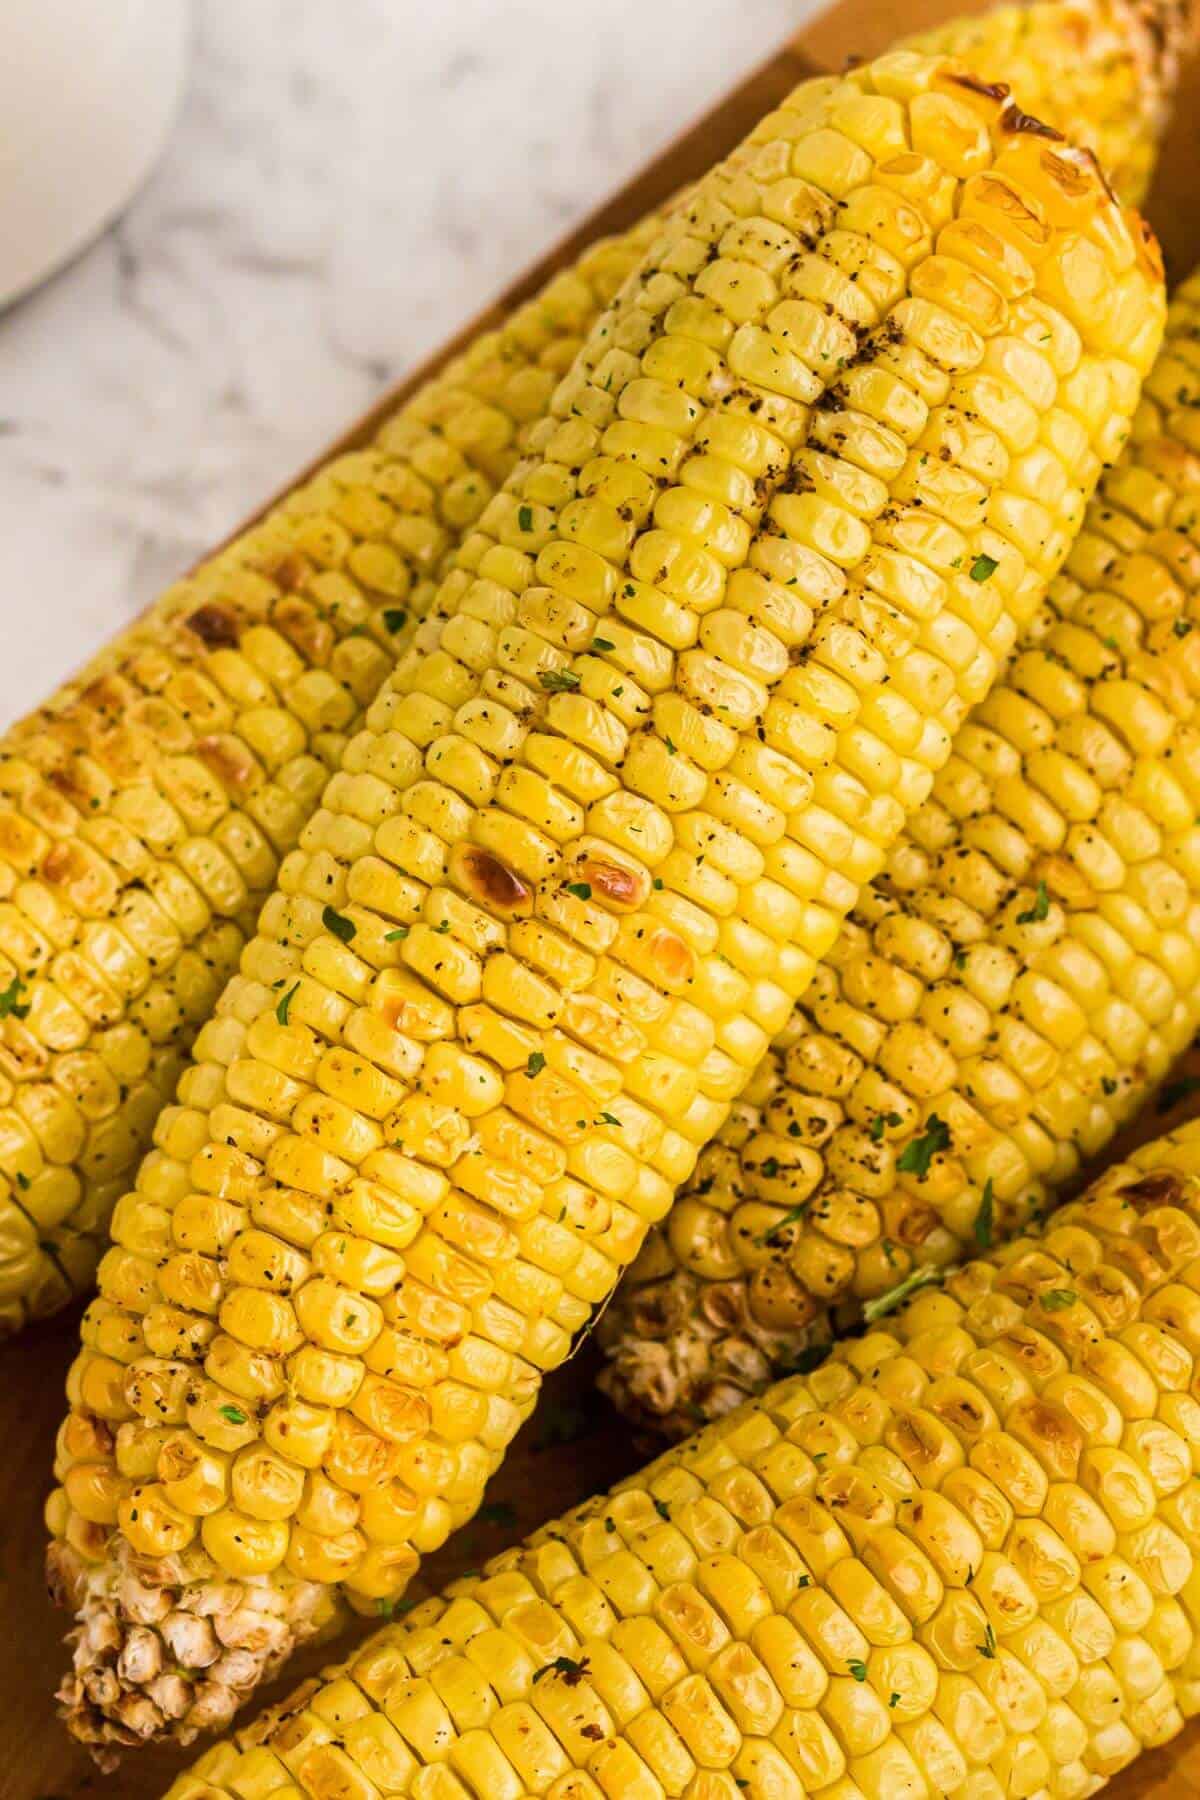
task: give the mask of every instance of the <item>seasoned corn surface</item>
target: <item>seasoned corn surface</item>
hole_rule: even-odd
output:
[[[1179,290],[1127,453],[1105,478],[1026,650],[956,740],[953,754],[880,878],[859,905],[780,1040],[629,1275],[600,1330],[612,1360],[602,1379],[622,1409],[677,1436],[757,1390],[824,1334],[831,1303],[851,1314],[926,1264],[943,1264],[1018,1227],[1107,1142],[1200,1028],[1200,277]]]
[[[8,995],[0,1031],[0,1334],[53,1309],[90,1283],[111,1210],[174,1087],[193,1032],[210,1010],[287,852],[398,648],[428,603],[444,559],[512,466],[523,432],[541,412],[599,305],[610,297],[649,240],[647,227],[595,249],[499,333],[491,333],[384,426],[371,450],[339,459],[185,583],[0,744],[0,992]],[[968,57],[981,75],[1001,69],[1029,109],[1095,146],[1123,195],[1142,186],[1169,98],[1189,9],[1156,1],[1139,6],[1046,2],[944,27],[921,45]]]
[[[1144,1748],[1166,1742],[1200,1706],[1200,1406],[1192,1390],[1200,1344],[1200,1133],[1193,1126],[1115,1169],[1044,1231],[972,1263],[811,1374],[782,1382],[612,1491],[569,1514],[394,1624],[231,1743],[217,1746],[172,1786],[167,1800],[365,1800],[378,1794],[561,1800],[796,1800],[815,1792],[840,1800],[1090,1796]]]
[[[352,738],[165,1115],[134,1191],[118,1203],[61,1435],[52,1576],[82,1613],[67,1714],[81,1736],[125,1742],[217,1724],[319,1619],[335,1586],[363,1609],[394,1602],[425,1552],[468,1517],[549,1368],[562,1360],[726,1114],[947,752],[1052,573],[1160,331],[1159,274],[1141,226],[1122,217],[1093,165],[951,66],[907,52],[796,91],[666,224],[641,272],[592,333],[505,489],[484,510],[416,641]]]
[[[90,1286],[114,1202],[130,1180],[200,1022],[209,1015],[287,855],[394,659],[409,620],[428,606],[444,561],[515,462],[524,431],[539,417],[592,320],[636,263],[652,232],[644,225],[625,238],[596,246],[500,329],[486,334],[383,425],[371,447],[337,458],[183,583],[0,742],[0,1336]]]
[[[1035,0],[1033,4],[1000,6],[978,16],[940,26],[913,39],[912,47],[965,59],[979,76],[1005,81],[1026,109],[1076,142],[1092,147],[1121,198],[1140,204],[1153,174],[1157,142],[1165,128],[1181,59],[1194,47],[1198,12],[1192,0]]]

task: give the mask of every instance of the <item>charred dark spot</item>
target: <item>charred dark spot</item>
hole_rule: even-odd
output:
[[[90,805],[92,797],[83,782],[73,770],[68,768],[58,768],[49,772],[46,777],[47,784],[60,795],[74,803]]]
[[[210,603],[200,607],[186,619],[187,627],[210,649],[234,647],[238,641],[238,622],[233,614],[220,606]]]
[[[635,869],[594,857],[586,857],[577,865],[578,878],[590,887],[597,898],[619,907],[634,907],[644,900],[645,879]]]
[[[78,846],[68,841],[59,841],[48,850],[41,864],[41,875],[48,883],[55,885],[69,881],[82,872],[83,858]]]
[[[129,703],[132,690],[113,676],[107,675],[98,678],[87,686],[80,697],[83,704],[100,713],[120,714]]]
[[[264,574],[284,592],[295,592],[303,586],[308,574],[308,565],[305,559],[296,552],[289,552],[263,570]]]
[[[1177,1205],[1184,1196],[1184,1182],[1180,1176],[1170,1171],[1162,1171],[1149,1174],[1119,1189],[1120,1198],[1128,1201],[1140,1210],[1167,1205]]]
[[[195,746],[195,754],[213,774],[227,787],[246,787],[255,772],[254,762],[240,745],[236,738],[212,735],[199,739]]]
[[[953,74],[948,78],[954,83],[1001,103],[1009,99],[1011,95],[1011,87],[1003,82],[989,83],[970,73]]]
[[[463,885],[475,897],[500,912],[509,913],[528,907],[532,901],[532,888],[510,868],[489,852],[480,848],[465,846],[459,853],[456,872]]]
[[[1014,102],[1010,101],[1004,108],[1000,118],[1001,129],[1010,132],[1038,136],[1057,142],[1065,142],[1063,134],[1056,129],[1026,112]]]

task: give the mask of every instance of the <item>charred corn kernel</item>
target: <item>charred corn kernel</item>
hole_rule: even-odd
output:
[[[941,1266],[1034,1218],[1135,1109],[1200,1027],[1196,982],[1200,896],[1190,852],[1195,829],[1200,566],[1193,547],[1200,397],[1173,372],[1200,322],[1200,284],[1194,276],[1174,298],[1165,347],[1148,381],[1129,446],[1084,514],[1081,532],[1008,676],[975,711],[881,876],[861,902],[723,1132],[704,1151],[667,1222],[653,1234],[599,1328],[610,1358],[601,1383],[630,1414],[680,1436],[696,1414],[723,1411],[825,1335],[831,1306],[846,1316],[927,1266]]]
[[[1070,136],[1082,131],[1123,199],[1138,203],[1143,198],[1153,171],[1157,142],[1168,118],[1180,53],[1186,50],[1195,23],[1188,9],[1156,5],[1143,13],[1119,0],[1115,4],[1052,0],[1032,12],[1016,6],[1000,6],[976,18],[955,21],[908,40],[910,48],[964,58],[978,76],[1006,82],[1038,119]],[[998,255],[977,265],[990,281],[1022,279],[1023,259],[1008,253],[1006,268]],[[971,143],[970,117],[958,114],[964,144]],[[909,145],[898,144],[896,161]],[[970,89],[956,97],[970,101]]]
[[[56,1309],[91,1282],[110,1216],[176,1083],[183,1057],[234,969],[260,906],[333,770],[346,831],[395,828],[393,779],[419,766],[415,746],[394,731],[376,740],[362,732],[364,712],[433,597],[447,559],[510,471],[584,333],[652,240],[653,222],[594,248],[386,418],[367,447],[339,456],[186,579],[0,742],[0,977],[4,1110],[0,1129],[0,1332]],[[418,886],[378,859],[364,866],[350,899],[382,908],[383,956],[393,921],[410,922]],[[266,1073],[258,1063],[228,1078],[229,1098],[285,1120],[295,1099],[284,1068],[265,1092]],[[268,981],[280,1019],[307,1017],[313,994],[285,940]],[[308,849],[330,848],[316,820],[302,837]],[[270,1138],[240,1116],[256,1155]],[[193,1080],[188,1103],[212,1105]]]
[[[915,56],[802,89],[665,221],[640,271],[588,337],[506,486],[487,505],[366,723],[387,753],[360,750],[329,785],[216,1017],[236,1030],[199,1058],[213,1092],[235,1062],[264,1060],[232,1040],[278,1010],[268,969],[303,971],[288,1020],[336,1050],[353,1015],[371,1011],[420,1047],[404,1099],[381,1117],[370,1072],[359,1107],[353,1059],[300,1096],[237,1072],[239,1099],[212,1103],[177,1174],[214,1207],[251,1205],[287,1243],[292,1191],[306,1252],[314,1199],[331,1210],[357,1180],[411,1197],[405,1167],[446,1183],[402,1248],[403,1278],[378,1300],[320,1267],[287,1294],[224,1279],[204,1372],[265,1412],[286,1395],[338,1414],[322,1473],[356,1497],[395,1481],[414,1495],[409,1529],[372,1541],[373,1514],[335,1538],[282,1519],[258,1519],[247,1550],[238,1505],[205,1516],[198,1548],[163,1574],[185,1608],[228,1577],[260,1573],[300,1642],[333,1582],[366,1610],[401,1593],[422,1552],[470,1514],[549,1368],[564,1359],[648,1226],[660,1217],[833,941],[858,884],[877,874],[911,807],[926,795],[967,708],[984,693],[1067,538],[1059,507],[1021,508],[1027,474],[952,426],[951,379],[1021,346],[1034,307],[1061,326],[1061,358],[1047,362],[1047,411],[1100,384],[1097,419],[1131,405],[1161,314],[1154,254],[1082,153],[1056,147],[1031,164],[1015,105],[958,100],[951,66]],[[840,382],[848,364],[881,375],[916,430],[865,469],[813,429],[814,412],[886,410]],[[476,1334],[512,1357],[495,1388],[456,1366],[419,1388],[368,1366],[367,1357],[400,1322],[418,1339],[450,1347]],[[1012,300],[938,245],[940,227],[967,202],[1007,242],[1039,241],[1028,291]],[[785,592],[793,567],[819,568],[829,596],[808,640],[795,644],[725,602],[733,573],[752,573]],[[709,820],[756,851],[783,846],[767,881],[746,856],[721,856],[736,902],[718,915],[670,875],[678,835],[694,843]],[[138,1283],[101,1295],[130,1363],[123,1388],[135,1413],[187,1384],[190,1366],[177,1354],[163,1373],[136,1343],[145,1298]],[[77,1730],[103,1738],[134,1703],[151,1734],[190,1732],[191,1701],[157,1722],[133,1687],[98,1698],[85,1649],[69,1702]],[[93,1645],[124,1629],[118,1583],[129,1549],[118,1526],[89,1572],[58,1550],[55,1570],[79,1577]],[[931,178],[898,197],[852,132],[860,99],[882,162],[892,157],[883,114],[922,133]],[[699,1569],[663,1602],[692,1645],[695,1674],[729,1637]],[[364,856],[428,890],[397,927],[348,894]],[[819,1786],[842,1775],[845,1757],[828,1725],[782,1726],[778,1749]],[[935,1612],[943,1583],[931,1558],[896,1551],[873,1574],[886,1595]],[[789,292],[789,263],[801,251],[837,273],[872,268],[840,311]],[[1084,502],[1101,462],[1088,430],[1054,440],[1064,506]],[[613,769],[610,790],[581,799],[559,787],[546,740],[572,745]],[[682,479],[699,451],[753,487],[736,509]],[[699,314],[719,341],[689,389],[655,374],[692,343]],[[906,694],[915,716],[860,709],[919,655],[928,678]],[[626,1748],[681,1781],[687,1740],[673,1727]],[[563,1153],[563,1174],[525,1175],[504,1146],[509,1130]],[[512,713],[501,766],[481,700]],[[492,1057],[489,1012],[530,1034],[524,1063],[506,1029]],[[812,1454],[852,1455],[850,1430],[813,1434]],[[426,1295],[456,1309],[451,1331],[420,1323]],[[736,1593],[739,1623],[762,1607],[754,1584]],[[870,598],[876,558],[887,556],[889,597]],[[491,1184],[474,1160],[482,1138],[502,1169]],[[236,1694],[204,1684],[205,1717]],[[596,1202],[571,1210],[563,1176]],[[83,1363],[112,1352],[85,1339]],[[237,1699],[256,1674],[239,1664]]]
[[[583,1795],[600,1770],[620,1770],[618,1792],[724,1793],[703,1783],[725,1771],[753,1792],[870,1795],[1089,1793],[1145,1748],[1168,1741],[1200,1707],[1196,1667],[1200,1509],[1180,1505],[1195,1485],[1188,1458],[1164,1466],[1156,1489],[1132,1452],[1096,1443],[1074,1418],[1114,1416],[1122,1442],[1141,1445],[1194,1375],[1195,1338],[1170,1324],[1200,1292],[1200,1124],[1147,1147],[1042,1227],[952,1274],[861,1339],[843,1342],[818,1372],[781,1381],[602,1497],[583,1505],[375,1636],[338,1666],[206,1756],[169,1790],[168,1800],[294,1790],[309,1800],[366,1788],[389,1728],[439,1763],[502,1785],[530,1717],[543,1729],[524,1753]],[[1092,1301],[1115,1297],[1107,1328],[1140,1342],[1148,1331],[1165,1349],[1152,1367],[1119,1361],[1098,1386],[1088,1360],[1105,1329]],[[1096,1554],[1089,1490],[1145,1525],[1119,1555]],[[1002,1498],[1023,1450],[1060,1478],[1019,1509]],[[306,1745],[329,1744],[335,1724],[347,1758],[335,1776]],[[425,1794],[415,1760],[395,1768],[390,1792]],[[1153,1529],[1176,1544],[1167,1594]],[[605,1604],[578,1615],[581,1589],[602,1590]],[[830,1448],[814,1470],[814,1420]],[[1072,1336],[1067,1315],[1084,1314],[1091,1330]],[[685,1547],[681,1559],[663,1559],[665,1537]]]

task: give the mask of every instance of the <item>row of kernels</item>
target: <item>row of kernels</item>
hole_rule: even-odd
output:
[[[1001,1045],[1001,1055],[1008,1055],[1035,1092],[1025,1089],[1023,1100],[1009,1078],[1007,1097],[1004,1086],[995,1084],[1000,1067],[992,1063],[962,1064],[962,1073],[997,1124],[1003,1118],[1010,1133],[1021,1117],[1000,1110],[1017,1102],[1028,1121],[1021,1129],[1024,1163],[1001,1169],[995,1158],[971,1158],[978,1178],[964,1186],[960,1175],[958,1192],[938,1193],[936,1181],[928,1187],[924,1198],[933,1199],[960,1237],[968,1235],[980,1207],[985,1178],[996,1177],[996,1193],[1007,1201],[1031,1175],[1053,1171],[1061,1180],[1074,1164],[1062,1162],[1062,1150],[1057,1151],[1052,1138],[1077,1135],[1080,1144],[1093,1144],[1111,1126],[1114,1108],[1100,1102],[1095,1090],[1102,1085],[1104,1100],[1128,1088],[1128,1077],[1122,1078],[1120,1064],[1131,1052],[1135,1058],[1145,1049],[1155,1072],[1160,1072],[1174,1047],[1186,1038],[1187,1026],[1178,994],[1185,985],[1191,958],[1185,938],[1173,937],[1169,945],[1159,932],[1143,933],[1134,926],[1138,948],[1150,954],[1175,980],[1165,980],[1145,961],[1129,963],[1126,937],[1119,940],[1125,962],[1114,967],[1111,961],[1112,937],[1096,944],[1110,965],[1107,971],[1121,997],[1103,1005],[1096,961],[1060,960],[1070,941],[1061,937],[1061,925],[1054,929],[1059,942],[1045,945],[1035,959],[1041,967],[1067,979],[1067,986],[1040,984],[1037,993],[1037,1029],[1042,1032],[1056,1005],[1066,1007],[1057,1043],[1057,1056],[1049,1060],[1037,1051],[1037,1041],[1020,1021],[1002,1022],[1004,1036],[1013,1042]],[[854,1004],[880,1010],[896,1030],[900,1018],[922,1002],[920,984],[889,972],[894,966],[875,957],[849,956],[842,952],[832,960],[840,969],[836,987],[825,982],[826,1001],[822,1001],[820,987],[812,990],[803,1010],[814,1020],[853,1044],[869,1064],[883,1053],[884,1037],[867,1027],[867,1021],[833,998],[840,987]],[[687,1202],[676,1232],[682,1244],[691,1238],[693,1252],[701,1259],[690,1266],[712,1278],[734,1273],[726,1262],[720,1269],[712,1264],[712,1244],[725,1240],[704,1223],[705,1210]],[[926,1004],[925,1021],[935,1026],[960,1059],[971,1043],[960,1034],[969,1026],[973,1014],[949,988],[942,999],[940,989],[932,1013]],[[881,1146],[890,1137],[896,1125],[906,1126],[907,1105],[894,1100],[873,1075],[862,1074],[864,1099],[869,1088],[874,1118],[868,1117]],[[835,1145],[829,1160],[843,1163],[834,1178],[851,1176],[850,1185],[870,1195],[874,1187],[891,1185],[885,1180],[875,1182],[879,1155],[871,1144],[865,1143],[842,1160],[840,1145]],[[1029,916],[1024,924],[1006,927],[1016,950],[1052,928],[1035,922],[1040,900],[1032,906],[1018,898],[1007,905],[1014,919],[1019,910]],[[1110,821],[1121,830],[1122,849],[1135,857],[1153,856],[1159,846],[1156,834],[1129,839],[1128,809]],[[1059,639],[1072,660],[1088,671],[1096,639],[1077,632],[1072,639],[1064,627]],[[1064,681],[1061,651],[1047,681],[1038,678],[1033,690],[1057,708],[1062,704]],[[995,752],[989,739],[968,734],[962,739],[965,751],[976,741],[981,775],[994,774]],[[905,1054],[895,1072],[904,1076],[904,1085],[921,1081],[921,1061],[914,1041],[905,1045]],[[936,1055],[927,1072],[932,1078],[924,1092],[927,1101],[944,1091],[956,1073],[953,1061],[938,1073]],[[1082,1017],[1067,996],[1073,988],[1101,1032],[1099,1043],[1094,1036],[1080,1037]],[[1144,890],[1155,897],[1151,904],[1166,906],[1160,921],[1166,924],[1171,901],[1169,891],[1158,882],[1149,863],[1146,870],[1155,885]],[[741,1243],[760,1241],[769,1221],[769,1215],[747,1217]],[[894,1252],[886,1267],[881,1257],[867,1279],[885,1287],[894,1276],[888,1274],[901,1260]],[[1069,866],[1041,864],[1051,876],[1051,892],[1056,894],[1060,883],[1069,880]],[[939,797],[954,793],[954,759],[936,783]],[[1122,743],[1107,720],[1096,721],[1115,751],[1129,759]],[[968,1119],[959,1105],[954,1137],[969,1146]],[[1132,898],[1141,879],[1139,866],[1121,863]],[[969,983],[974,959],[968,950],[955,953]],[[983,710],[1003,726],[1009,725],[1001,716],[1002,699],[996,699]],[[1046,768],[1056,781],[1069,774],[1070,765],[1064,762]],[[1093,836],[1087,843],[1091,873],[1098,872]],[[1086,702],[1088,689],[1080,688],[1074,703],[1077,717]],[[955,851],[950,850],[946,862],[948,874],[957,879]],[[1022,856],[1014,873],[1029,880],[1028,864]],[[1127,907],[1119,917],[1126,932],[1133,922]],[[1079,898],[1068,884],[1064,892],[1069,904],[1077,905]],[[972,898],[989,910],[986,891],[973,893]],[[1128,732],[1127,720],[1136,717],[1127,710],[1116,729]],[[1166,1037],[1148,1028],[1170,1021]],[[1089,920],[1084,942],[1092,945],[1096,936]],[[1185,597],[1175,588],[1174,611],[1185,603]],[[989,1012],[978,1008],[979,1023],[974,1030],[987,1023]],[[749,1266],[766,1259],[743,1251]],[[786,1204],[782,1189],[769,1196],[780,1204]],[[990,789],[985,779],[980,790],[985,806]],[[1046,1084],[1057,1063],[1057,1081],[1051,1089]],[[828,1214],[815,1222],[819,1229],[828,1230]],[[764,1149],[773,1153],[768,1159],[774,1164],[774,1145],[764,1139]],[[1068,913],[1068,929],[1081,928],[1078,921]],[[1019,663],[1014,680],[1027,686]],[[1036,1188],[1026,1197],[1026,1204],[1041,1198]],[[1144,747],[1135,738],[1129,749],[1135,754]],[[1033,748],[1030,763],[1035,765],[1040,752]],[[1007,993],[991,1003],[1007,1005]],[[1026,829],[1030,822],[1026,815],[1021,820]],[[892,1235],[903,1241],[902,1229]],[[1004,846],[993,841],[991,851]],[[1003,883],[994,898],[1003,896]],[[1030,674],[1036,668],[1027,658]],[[1020,989],[1013,991],[1020,1005]],[[848,1274],[852,1263],[842,1264]],[[1048,847],[1059,841],[1051,836]],[[1012,1037],[1015,1026],[1020,1042]],[[862,975],[856,986],[855,971]],[[1079,988],[1079,977],[1088,985]],[[899,1015],[890,1009],[899,1006]]]
[[[971,1769],[990,1772],[1002,1791],[1034,1791],[1062,1764],[1063,1792],[1087,1792],[1089,1772],[1108,1773],[1180,1726],[1171,1677],[1188,1667],[1193,1633],[1186,1602],[1137,1600],[1141,1578],[1095,1537],[1104,1508],[1126,1504],[1096,1468],[1097,1503],[1079,1486],[1041,1487],[1046,1522],[1027,1516],[1014,1438],[990,1460],[980,1454],[997,1427],[984,1392],[1005,1392],[1005,1357],[1022,1343],[1012,1318],[990,1354],[969,1310],[947,1296],[911,1306],[896,1338],[877,1332],[847,1352],[861,1369],[926,1368],[948,1330],[964,1338],[957,1365],[984,1378],[983,1392],[962,1376],[948,1413],[974,1448],[948,1503],[913,1483],[903,1464],[917,1456],[918,1481],[939,1479],[903,1411],[891,1414],[897,1451],[858,1450],[901,1500],[902,1530],[869,1531],[866,1563],[837,1548],[839,1517],[807,1499],[816,1473],[811,1456],[787,1456],[814,1404],[798,1381],[576,1513],[458,1586],[453,1599],[421,1606],[409,1625],[382,1634],[281,1725],[268,1722],[253,1735],[301,1776],[308,1745],[365,1714],[364,1695],[389,1727],[353,1738],[369,1759],[386,1745],[393,1762],[438,1750],[469,1770],[479,1733],[491,1734],[486,1767],[503,1775],[518,1743],[498,1721],[526,1697],[545,1731],[540,1754],[592,1769],[591,1742],[616,1737],[632,1777],[683,1780],[696,1765],[773,1772],[782,1794],[845,1778],[881,1794],[867,1772],[886,1767],[890,1779],[959,1787]],[[1114,1404],[1086,1378],[1049,1373],[1060,1366],[1042,1354],[1041,1398],[1009,1401],[1004,1417],[1058,1473],[1072,1424]],[[1194,1219],[1181,1231],[1180,1186],[1144,1195],[1126,1171],[1113,1182],[1164,1227],[1176,1206],[1172,1248],[1145,1270],[1143,1295],[1186,1270],[1197,1243]],[[1098,1258],[1120,1245],[1100,1206],[1082,1207],[1062,1230]],[[1030,1263],[1038,1292],[1073,1277],[1071,1268],[1029,1244],[1005,1253],[1009,1279]],[[953,1569],[958,1598],[943,1592],[915,1545],[942,1557],[957,1533],[971,1560]],[[831,1366],[808,1384],[852,1410],[855,1381]],[[696,1534],[722,1551],[662,1566],[668,1544]],[[201,1767],[214,1776],[229,1766],[225,1753],[212,1753]],[[1164,1478],[1170,1493],[1185,1480],[1182,1470]],[[786,1542],[798,1530],[803,1563]]]
[[[433,571],[453,528],[468,523],[515,456],[515,436],[549,396],[561,338],[589,323],[598,296],[607,299],[650,233],[645,229],[610,251],[602,247],[539,314],[532,307],[512,322],[510,339],[494,334],[382,429],[380,448],[344,456],[183,585],[57,697],[54,710],[18,726],[4,772],[7,792],[57,832],[70,811],[84,840],[128,877],[142,876],[141,845],[153,856],[174,855],[181,868],[174,895],[155,882],[155,898],[177,912],[184,875],[195,883],[193,914],[207,901],[219,914],[243,915],[273,878],[276,855],[293,843],[329,762],[335,764],[355,708],[369,700],[387,670],[394,634],[402,628],[414,572]],[[17,902],[39,919],[56,896],[92,911],[97,870],[80,864],[84,843],[51,874],[52,851],[42,860],[50,888],[26,881]],[[187,1009],[141,999],[137,1019],[157,1039],[180,1036],[208,1007],[237,950],[190,996]],[[57,1224],[44,1254],[75,1264],[75,1235],[88,1224],[79,1210]],[[87,993],[88,963],[68,971],[61,957],[65,993]],[[156,756],[154,788],[138,782],[151,747],[182,754]],[[126,1167],[144,1141],[144,1123],[123,1147]],[[18,1291],[28,1277],[25,1257],[7,1283]],[[41,1306],[61,1281],[42,1277]],[[186,937],[206,928],[202,919],[182,925]],[[160,952],[167,963],[181,956],[178,943]],[[32,988],[42,1013],[44,978]],[[500,408],[475,399],[487,390]],[[544,374],[532,367],[547,352]]]

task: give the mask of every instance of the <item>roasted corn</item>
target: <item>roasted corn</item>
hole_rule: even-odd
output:
[[[262,900],[362,712],[433,592],[438,568],[513,464],[523,430],[540,415],[588,325],[649,243],[650,225],[596,249],[385,423],[370,450],[339,458],[185,582],[2,741],[0,749],[0,1087],[0,1336],[89,1287],[114,1201],[125,1185],[175,1084],[192,1037],[233,969]],[[1047,0],[943,27],[915,42],[949,55],[967,55],[981,75],[1001,68],[1028,107],[1093,146],[1124,195],[1141,191],[1165,113],[1187,24],[1181,5]]]
[[[647,247],[652,225],[594,247],[497,331],[489,332],[383,424],[370,447],[335,459],[155,605],[84,670],[0,740],[0,1337],[90,1287],[114,1202],[132,1177],[200,1022],[210,1014],[279,871],[410,628],[433,596],[443,563],[515,462],[525,429],[541,415],[588,327]]]
[[[1200,1028],[1200,298],[1198,276],[1173,301],[1164,350],[1145,388],[1132,443],[1095,498],[1029,647],[958,737],[952,757],[806,995],[665,1224],[651,1236],[601,1326],[610,1361],[601,1380],[624,1412],[677,1436],[763,1387],[826,1336],[831,1304],[851,1315],[926,1264],[943,1264],[1020,1226],[1109,1141]]]
[[[132,1192],[121,1199],[73,1374],[50,1511],[52,1580],[80,1611],[75,1669],[63,1692],[71,1727],[90,1741],[124,1743],[218,1725],[324,1616],[334,1587],[364,1610],[396,1601],[423,1553],[471,1514],[549,1367],[562,1361],[729,1109],[938,767],[1063,557],[1101,458],[1113,453],[1160,335],[1159,271],[1144,227],[1120,214],[1094,164],[952,63],[907,52],[800,88],[670,217],[640,272],[591,334],[524,459],[467,540],[415,642],[351,741],[182,1080]]]
[[[910,41],[913,48],[963,58],[982,78],[1000,77],[1030,111],[1074,140],[1093,148],[1121,199],[1140,204],[1153,174],[1156,145],[1167,123],[1181,58],[1194,47],[1198,11],[1193,0],[1048,0],[1035,0],[1034,4],[1006,5],[926,31]]]
[[[1200,1406],[1193,1391],[1200,1344],[1200,1135],[1194,1126],[1115,1169],[1045,1230],[972,1263],[861,1339],[844,1342],[818,1372],[785,1380],[626,1481],[420,1605],[175,1782],[167,1800],[372,1800],[384,1794],[423,1800],[664,1800],[800,1800],[816,1791],[830,1800],[1081,1800],[1200,1710]]]

